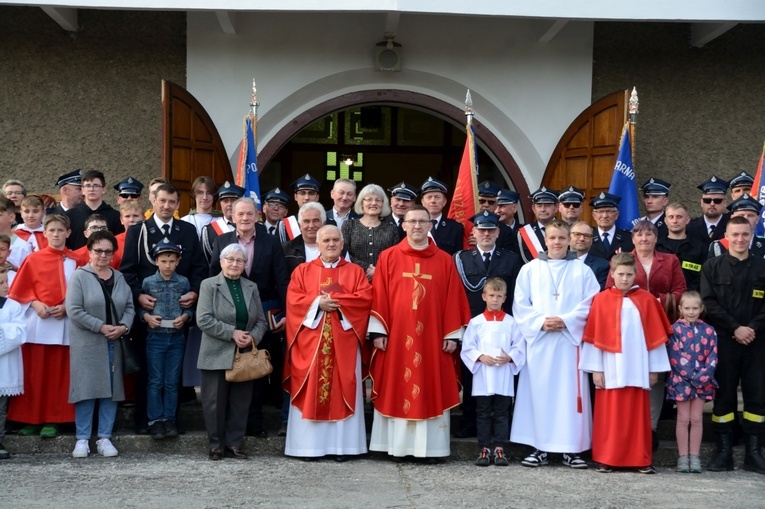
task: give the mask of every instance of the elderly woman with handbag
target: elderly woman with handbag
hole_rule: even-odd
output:
[[[267,329],[257,285],[246,278],[241,277],[247,257],[247,251],[239,244],[232,244],[225,247],[220,254],[221,273],[202,282],[197,307],[197,325],[203,332],[197,366],[201,371],[201,399],[209,443],[209,460],[221,460],[224,456],[239,459],[248,458],[241,446],[247,425],[248,412],[253,390],[253,381],[228,382],[225,371],[233,369],[235,355],[239,349],[253,348],[262,338]]]
[[[131,290],[121,273],[109,267],[118,245],[114,235],[107,231],[97,231],[88,238],[87,245],[90,262],[76,271],[67,285],[66,310],[70,320],[70,377],[69,402],[75,404],[76,444],[72,454],[76,458],[86,458],[90,452],[89,441],[91,436],[95,401],[99,401],[98,439],[96,443],[98,453],[106,457],[118,456],[118,451],[110,441],[117,411],[117,403],[125,399],[123,380],[123,359],[120,341],[130,341],[124,337],[132,325],[135,313]]]

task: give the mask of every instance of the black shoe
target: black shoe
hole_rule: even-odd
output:
[[[224,450],[224,456],[227,457],[237,459],[247,459],[248,455],[244,452],[242,448],[238,447],[226,447]]]
[[[734,464],[732,446],[732,439],[730,431],[726,432],[716,432],[717,451],[715,457],[708,463],[707,468],[710,471],[716,472],[723,471],[730,471],[734,470]]]
[[[0,443],[0,460],[9,459],[10,459],[11,455],[10,454],[2,443]]]
[[[136,424],[135,427],[135,431],[136,435],[149,435],[149,428],[147,424]]]
[[[765,459],[762,455],[760,449],[761,446],[758,435],[746,435],[745,440],[745,455],[743,467],[746,470],[761,474],[765,474]]]
[[[286,423],[282,425],[282,426],[277,433],[277,436],[282,437],[286,437],[287,433],[287,425]]]
[[[179,431],[176,425],[173,421],[164,421],[164,438],[174,438],[179,436]]]
[[[340,463],[348,461],[348,457],[345,455],[335,455],[334,457],[334,461]]]
[[[659,447],[659,441],[656,430],[652,430],[652,451],[657,451]]]
[[[156,421],[150,425],[149,429],[149,433],[152,439],[159,440],[165,438],[165,429],[163,421]]]
[[[211,448],[209,451],[208,456],[210,460],[214,461],[218,461],[223,459],[224,455],[222,449],[218,448]]]
[[[489,448],[485,447],[480,452],[478,457],[474,463],[474,465],[478,466],[487,467],[491,464],[492,458],[491,452]]]

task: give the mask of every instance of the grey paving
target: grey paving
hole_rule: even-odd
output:
[[[720,473],[678,474],[665,467],[650,476],[627,472],[599,474],[592,470],[577,471],[557,465],[533,469],[525,468],[516,463],[508,467],[475,467],[468,460],[450,461],[440,465],[397,464],[377,455],[344,463],[328,460],[304,462],[271,454],[240,460],[209,461],[203,454],[169,454],[136,452],[109,459],[98,457],[76,460],[64,454],[22,454],[0,464],[3,489],[0,507],[17,508],[151,508],[162,507],[190,509],[201,508],[266,507],[348,508],[369,507],[403,508],[560,507],[764,507],[765,477],[744,471]]]

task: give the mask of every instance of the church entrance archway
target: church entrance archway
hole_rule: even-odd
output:
[[[322,203],[329,203],[329,192],[333,178],[346,177],[356,180],[359,187],[373,182],[386,188],[404,179],[417,187],[430,175],[453,187],[465,143],[465,115],[463,110],[440,100],[420,93],[397,90],[371,90],[351,93],[328,100],[305,111],[293,119],[273,136],[259,151],[258,160],[261,171],[261,188],[263,192],[277,186],[288,189],[290,183],[308,172],[322,182]],[[527,218],[528,185],[511,154],[490,130],[473,119],[478,145],[479,181],[491,180],[500,185],[517,190],[523,198],[524,214]]]

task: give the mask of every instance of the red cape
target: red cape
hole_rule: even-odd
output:
[[[25,304],[37,300],[48,306],[56,306],[63,303],[66,295],[66,281],[63,261],[64,257],[77,260],[73,252],[67,248],[63,250],[56,250],[49,246],[31,254],[24,260],[16,276],[9,292],[8,297],[20,303]]]
[[[48,246],[48,242],[43,233],[44,232],[32,232],[22,229],[18,228],[12,231],[14,234],[23,240],[27,241],[34,233],[38,246],[42,249]]]
[[[372,313],[383,325],[388,335],[387,351],[374,350],[370,366],[370,375],[373,381],[372,397],[375,402],[375,410],[388,417],[419,420],[436,417],[459,404],[459,353],[448,354],[443,351],[443,341],[446,336],[461,329],[470,319],[470,311],[464,289],[452,258],[429,241],[429,246],[424,250],[415,250],[405,238],[401,243],[386,250],[380,255],[373,280],[373,300]]]
[[[287,295],[287,352],[284,369],[283,388],[291,394],[292,404],[301,410],[303,420],[336,421],[348,418],[355,413],[356,391],[362,380],[357,380],[355,370],[358,349],[363,343],[366,335],[372,298],[371,287],[363,270],[358,266],[341,259],[336,268],[325,268],[319,258],[312,262],[300,264],[293,272]],[[331,298],[340,299],[340,313],[353,326],[348,331],[343,330],[338,312],[324,313],[322,321],[316,329],[305,327],[302,323],[317,296],[330,285],[335,288],[339,285],[341,289],[330,291]]]
[[[583,334],[583,341],[592,344],[599,349],[613,353],[618,353],[622,352],[621,333],[621,312],[623,300],[625,296],[621,290],[614,288],[608,288],[594,297],[588,319]],[[650,351],[668,341],[668,335],[672,334],[671,326],[661,305],[657,299],[645,290],[636,288],[629,291],[626,295],[635,305],[639,312],[646,343],[646,348]]]

